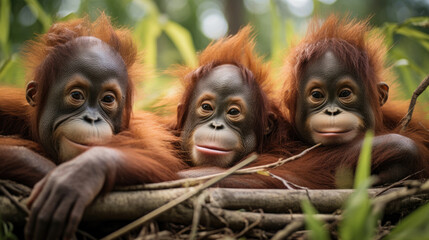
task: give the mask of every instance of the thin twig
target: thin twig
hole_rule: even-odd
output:
[[[280,181],[285,185],[287,189],[291,190],[296,189],[301,189],[308,190],[308,188],[304,187],[299,185],[286,180],[287,179],[281,178],[282,177],[276,175],[272,173],[269,173],[270,176]]]
[[[245,234],[256,226],[261,223],[261,222],[264,217],[264,213],[260,208],[260,218],[248,226],[248,222],[245,218],[246,222],[246,227],[236,235],[235,234],[234,239],[238,239],[239,238]]]
[[[393,201],[398,200],[414,195],[418,193],[427,192],[429,192],[429,181],[426,181],[426,182],[422,184],[418,187],[408,189],[404,189],[397,191],[392,192],[387,194],[376,197],[373,201],[373,211],[375,214],[382,213],[384,209],[387,204]]]
[[[306,149],[300,153],[291,157],[284,159],[280,159],[276,162],[264,165],[257,166],[243,169],[236,172],[236,174],[239,173],[253,173],[269,168],[276,168],[286,163],[297,159],[300,158],[306,154],[310,151],[317,147],[321,145],[321,143],[319,143],[307,149]]]
[[[0,185],[0,190],[15,206],[27,215],[31,214],[30,213],[26,206],[19,202],[5,189],[3,185]]]
[[[192,189],[188,192],[176,199],[160,207],[133,222],[101,239],[104,240],[110,240],[119,237],[123,234],[137,227],[151,219],[156,217],[168,210],[187,200],[193,196],[199,193],[205,189],[215,184],[236,171],[241,168],[254,161],[257,159],[257,154],[253,154],[247,158],[243,161],[234,166],[227,171],[221,175],[211,179],[204,183]]]
[[[194,206],[194,211],[192,225],[191,231],[189,239],[192,240],[196,239],[198,227],[200,220],[201,215],[202,207],[205,202],[205,198],[207,197],[208,193],[209,192],[205,191],[199,195],[197,199],[195,199]]]
[[[415,91],[414,92],[411,99],[407,114],[406,115],[401,121],[400,123],[401,127],[402,125],[401,132],[405,131],[408,126],[408,125],[411,120],[415,105],[416,105],[416,102],[419,95],[424,92],[429,85],[429,74],[419,85]]]
[[[153,190],[173,188],[182,187],[186,187],[195,186],[204,182],[209,179],[219,176],[223,175],[225,173],[218,173],[216,174],[209,175],[193,178],[189,178],[171,181],[168,181],[159,183],[155,183],[125,187],[115,188],[115,190],[124,191],[147,190]],[[277,161],[273,163],[248,168],[240,169],[232,174],[250,174],[259,172],[264,170],[268,168],[276,168],[286,163],[297,159],[308,153],[308,152],[321,145],[320,143],[319,143],[305,150],[298,154],[291,157],[285,159],[281,158]]]
[[[305,221],[303,220],[299,220],[301,221],[295,221],[289,224],[283,229],[279,231],[273,236],[272,240],[276,240],[287,239],[285,238],[291,235],[291,234],[304,227]]]
[[[419,171],[409,175],[398,181],[393,183],[386,187],[381,191],[374,196],[377,197],[381,195],[385,192],[388,191],[388,190],[398,186],[403,185],[405,181],[414,176],[422,172],[424,170],[421,170]]]

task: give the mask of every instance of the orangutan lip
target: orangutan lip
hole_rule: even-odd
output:
[[[334,136],[348,133],[352,131],[353,130],[341,130],[335,131],[337,130],[329,131],[318,131],[316,130],[317,133],[322,135],[329,136]]]
[[[79,143],[69,139],[70,138],[64,137],[63,138],[64,140],[68,142],[68,144],[74,145],[74,146],[82,148],[89,148],[90,146],[84,143]]]
[[[204,153],[213,154],[227,154],[232,151],[230,150],[221,148],[213,146],[209,146],[195,145],[195,148],[199,151]]]

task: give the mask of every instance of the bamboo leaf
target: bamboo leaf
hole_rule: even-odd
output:
[[[11,7],[10,4],[10,0],[1,0],[0,7],[0,29],[2,29],[0,32],[0,41],[2,53],[0,56],[6,57],[9,56],[9,47],[8,43],[9,33],[9,24]]]
[[[408,37],[419,39],[429,40],[429,34],[427,34],[418,30],[408,27],[401,27],[396,29],[396,33]]]
[[[24,68],[20,62],[19,54],[16,53],[12,55],[1,64],[0,69],[0,83],[5,83],[11,85],[20,86],[24,86],[25,84]]]
[[[140,43],[144,53],[144,58],[145,62],[148,66],[152,68],[156,67],[157,63],[157,40],[161,33],[161,28],[158,21],[157,17],[147,17],[138,22],[134,32],[134,35],[138,42]]]
[[[309,239],[325,240],[329,240],[329,234],[327,230],[324,226],[323,222],[315,218],[314,215],[318,213],[317,212],[315,208],[312,205],[309,200],[306,199],[301,202],[301,206],[305,215],[306,229],[310,231],[309,235]]]
[[[281,30],[280,17],[278,13],[278,8],[274,0],[271,0],[270,3],[271,26],[272,27],[271,32],[272,32],[271,41],[271,60],[275,66],[281,64],[281,56],[282,51],[281,36],[280,37]]]
[[[167,35],[172,41],[180,53],[185,62],[187,66],[193,67],[197,66],[197,58],[195,52],[195,48],[192,39],[191,35],[188,30],[178,24],[171,21],[168,21],[164,26],[164,30]]]
[[[425,16],[423,17],[415,17],[407,19],[404,23],[404,24],[423,27],[428,27],[429,25],[429,17]]]
[[[49,29],[52,23],[52,19],[49,16],[43,9],[37,1],[38,0],[25,0],[29,6],[34,15],[37,16],[38,20],[42,23],[45,33]]]

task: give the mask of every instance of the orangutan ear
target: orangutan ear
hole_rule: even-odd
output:
[[[379,97],[380,106],[383,106],[386,102],[388,98],[389,87],[386,83],[382,82],[380,83],[378,83],[378,87]]]
[[[273,130],[275,126],[275,123],[277,119],[277,115],[275,113],[271,112],[269,112],[268,119],[268,123],[264,133],[266,134],[264,135],[266,135],[270,134]]]
[[[39,83],[32,81],[28,83],[26,87],[26,99],[30,106],[34,107],[37,106],[36,95],[38,91],[38,84]]]

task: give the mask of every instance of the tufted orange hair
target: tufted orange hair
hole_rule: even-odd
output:
[[[252,30],[251,26],[246,26],[235,35],[223,38],[209,44],[210,45],[199,54],[198,67],[194,68],[183,66],[176,69],[173,73],[181,79],[184,88],[179,106],[177,114],[177,123],[174,129],[179,130],[183,128],[191,102],[193,93],[199,80],[203,78],[214,68],[220,65],[227,64],[236,65],[241,71],[243,78],[252,90],[253,97],[257,99],[257,106],[254,106],[258,120],[255,128],[260,150],[262,149],[262,142],[264,138],[264,132],[268,125],[268,115],[270,111],[276,111],[267,97],[273,92],[272,87],[272,82],[270,78],[270,66],[266,63],[264,63],[263,58],[255,53],[255,43],[254,38],[251,34]]]
[[[139,75],[142,69],[138,62],[139,56],[130,31],[124,28],[115,28],[111,25],[110,18],[102,13],[95,22],[91,23],[88,17],[57,23],[51,26],[47,33],[41,35],[34,41],[29,41],[24,50],[24,58],[27,69],[27,81],[34,81],[38,83],[38,92],[36,97],[40,98],[37,105],[32,114],[31,126],[32,134],[37,138],[38,134],[37,128],[40,114],[45,103],[49,88],[55,83],[60,68],[68,58],[79,46],[72,40],[84,36],[91,36],[99,39],[110,46],[112,50],[118,53],[122,58],[127,69],[128,77],[128,86],[126,96],[125,108],[123,113],[122,124],[123,129],[128,128],[132,111],[134,88],[133,80]]]
[[[387,50],[384,44],[384,37],[378,32],[372,31],[368,24],[369,19],[361,21],[351,20],[347,17],[341,18],[335,15],[330,15],[323,23],[318,19],[313,19],[308,28],[307,33],[303,40],[291,51],[286,60],[284,73],[286,77],[285,84],[283,90],[283,100],[289,111],[289,120],[294,124],[295,120],[296,104],[299,92],[298,88],[301,75],[310,60],[314,60],[322,56],[325,52],[329,50],[345,64],[348,70],[352,71],[362,80],[366,94],[370,99],[371,107],[375,115],[375,128],[380,129],[383,125],[383,118],[380,104],[376,98],[379,94],[377,88],[377,83],[393,79],[393,75],[390,68],[385,67],[385,58]]]

